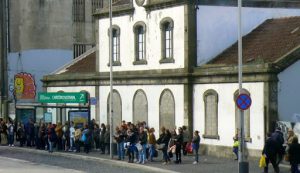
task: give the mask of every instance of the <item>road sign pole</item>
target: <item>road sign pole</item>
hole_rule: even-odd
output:
[[[249,171],[249,164],[250,163],[246,162],[244,154],[245,149],[244,144],[244,110],[240,109],[239,114],[240,120],[240,124],[239,143],[240,141],[239,150],[239,159],[238,157],[239,165],[239,169],[238,167],[239,173],[248,173]],[[242,90],[242,0],[238,0],[238,69],[239,89],[239,94],[241,94]]]

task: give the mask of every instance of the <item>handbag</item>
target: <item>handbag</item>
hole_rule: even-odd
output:
[[[137,142],[136,147],[138,151],[142,151],[143,150],[143,146],[139,143],[138,144]]]
[[[161,145],[160,143],[157,147],[158,150],[162,150],[165,146],[165,144],[163,142]]]
[[[187,153],[191,153],[189,154],[193,153],[193,149],[192,144],[190,141],[186,146],[186,148],[185,148]]]
[[[284,155],[284,160],[288,162],[289,160],[289,155],[287,154]]]
[[[264,155],[262,155],[259,162],[259,167],[262,168],[266,167],[266,159]]]

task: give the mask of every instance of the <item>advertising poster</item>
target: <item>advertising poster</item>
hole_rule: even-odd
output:
[[[17,113],[17,117],[16,117],[18,122],[22,122],[23,124],[27,124],[30,118],[34,121],[35,121],[35,110],[33,109],[17,109],[16,112]]]
[[[52,124],[52,113],[51,112],[47,112],[45,113],[44,114],[44,122],[46,123],[50,123],[51,122]]]
[[[69,121],[72,122],[73,120],[75,128],[83,128],[85,124],[88,124],[89,123],[90,115],[89,117],[89,112],[87,111],[69,111]]]

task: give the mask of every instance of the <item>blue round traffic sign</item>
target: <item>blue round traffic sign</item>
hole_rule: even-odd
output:
[[[236,102],[236,104],[239,109],[243,110],[247,110],[251,105],[252,101],[249,95],[245,94],[241,94],[237,97]]]

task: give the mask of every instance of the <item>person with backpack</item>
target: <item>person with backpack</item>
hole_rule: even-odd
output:
[[[87,155],[88,154],[90,150],[91,146],[91,133],[92,133],[90,129],[89,129],[87,124],[86,124],[84,129],[82,133],[81,141],[83,142],[84,146],[84,153],[85,151]]]

